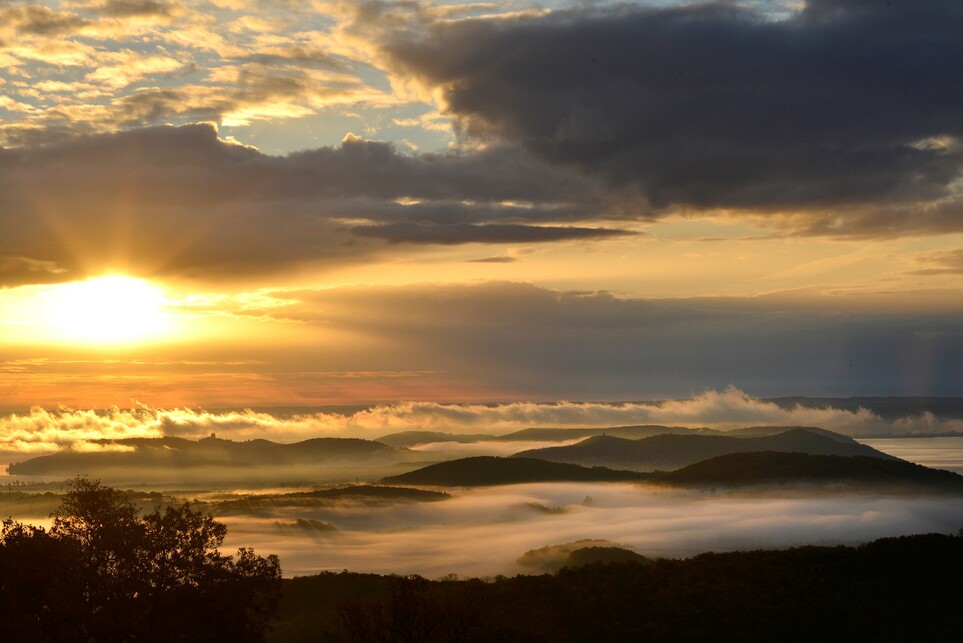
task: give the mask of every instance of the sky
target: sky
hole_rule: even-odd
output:
[[[286,0],[73,0],[42,2],[0,1],[0,410],[47,409],[299,406],[384,403],[641,401],[693,397],[963,395],[963,6],[956,0],[831,0],[748,2],[337,2]]]

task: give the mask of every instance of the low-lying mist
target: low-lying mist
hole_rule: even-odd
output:
[[[229,528],[227,547],[252,546],[261,553],[279,553],[285,576],[312,574],[323,570],[410,574],[436,577],[450,573],[475,576],[532,572],[517,561],[525,552],[548,545],[600,538],[651,557],[682,557],[706,551],[784,547],[809,544],[853,544],[881,537],[928,532],[955,533],[963,526],[963,504],[946,498],[852,494],[809,495],[799,490],[789,496],[733,494],[727,495],[661,489],[629,484],[556,484],[521,485],[459,490],[454,498],[440,502],[391,504],[379,506],[339,505],[256,518],[236,516],[222,518]],[[296,529],[296,519],[319,521],[334,529]]]

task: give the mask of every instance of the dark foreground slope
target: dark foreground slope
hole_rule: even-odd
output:
[[[626,471],[618,471],[599,467],[589,468],[571,464],[549,462],[535,459],[480,456],[460,459],[436,464],[403,474],[384,478],[384,484],[405,484],[451,486],[480,486],[542,482],[561,482],[565,481],[596,482],[641,480],[648,479],[647,475]]]
[[[963,476],[949,471],[934,469],[901,460],[889,460],[867,457],[850,457],[811,455],[798,453],[757,452],[730,454],[709,459],[659,476],[658,482],[680,486],[704,487],[709,486],[731,486],[735,487],[769,485],[804,484],[839,484],[883,491],[898,490],[940,492],[963,494]]]
[[[641,470],[676,469],[710,458],[732,453],[771,451],[806,453],[817,455],[862,456],[889,459],[893,457],[844,436],[814,429],[794,428],[767,435],[758,435],[763,431],[772,431],[767,426],[754,429],[742,430],[731,435],[665,434],[635,440],[625,439],[608,435],[592,437],[573,445],[528,450],[515,454],[519,457],[533,458],[591,466],[601,466]]]
[[[859,547],[805,547],[787,550],[703,554],[690,559],[588,565],[551,575],[498,578],[492,582],[447,580],[443,581],[345,573],[329,573],[284,581],[280,619],[269,639],[278,643],[317,641],[551,641],[560,643],[595,641],[963,641],[963,621],[958,614],[963,601],[963,538],[933,534],[875,541]]]

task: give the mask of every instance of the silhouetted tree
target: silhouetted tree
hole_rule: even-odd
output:
[[[240,549],[236,558],[219,553],[227,528],[212,517],[192,510],[188,504],[156,510],[142,516],[124,493],[83,478],[73,480],[49,530],[6,520],[0,533],[0,628],[6,641],[187,641],[204,640],[263,641],[266,625],[275,612],[280,590],[280,568],[277,556],[260,557],[247,549]]]

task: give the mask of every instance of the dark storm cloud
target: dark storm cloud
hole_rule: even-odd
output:
[[[514,142],[545,159],[601,175],[613,185],[637,184],[656,208],[674,205],[787,211],[845,209],[837,218],[827,216],[804,233],[845,234],[848,227],[866,226],[872,236],[876,208],[901,204],[903,208],[882,213],[903,218],[896,235],[928,228],[943,232],[948,225],[932,212],[914,221],[919,205],[956,211],[949,228],[960,229],[958,209],[939,200],[953,198],[951,185],[963,168],[963,37],[963,4],[953,1],[894,2],[818,0],[786,19],[773,20],[759,11],[726,3],[654,8],[628,6],[560,11],[534,17],[485,18],[435,24],[424,38],[399,39],[385,49],[396,70],[441,90],[448,110],[468,135]]]
[[[0,285],[49,281],[53,274],[65,280],[110,266],[163,274],[240,276],[274,271],[301,262],[336,264],[362,260],[387,248],[385,241],[429,244],[538,242],[609,237],[625,233],[619,230],[575,225],[579,220],[631,218],[634,214],[627,202],[581,176],[499,149],[469,154],[401,155],[392,145],[347,137],[342,145],[275,157],[219,140],[211,126],[156,127],[38,147],[0,150],[0,257],[7,257],[0,272]]]

